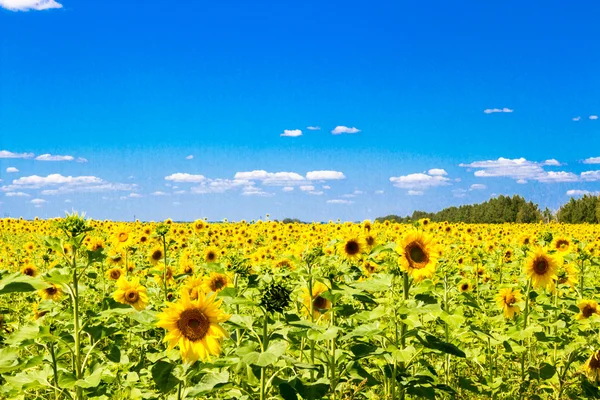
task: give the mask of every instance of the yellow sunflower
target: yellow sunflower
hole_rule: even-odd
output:
[[[137,310],[140,311],[146,308],[148,304],[148,298],[146,288],[140,284],[138,278],[132,278],[131,281],[127,281],[126,277],[123,276],[119,278],[116,284],[117,288],[113,295],[113,299],[118,302],[124,304],[129,304]]]
[[[510,319],[520,312],[520,307],[515,304],[521,301],[521,294],[519,290],[514,290],[510,288],[505,288],[500,290],[496,298],[497,303],[499,307],[503,309],[504,315],[505,317]]]
[[[594,352],[586,362],[583,367],[585,372],[588,377],[588,379],[594,382],[598,382],[600,379],[600,350],[595,352]]]
[[[352,236],[343,241],[338,244],[338,250],[340,254],[349,260],[353,260],[359,258],[366,249],[366,245],[364,241],[360,238],[356,236]]]
[[[164,259],[164,251],[162,246],[155,246],[150,252],[148,258],[149,256],[149,261],[154,265],[156,265]]]
[[[551,246],[551,248],[556,250],[557,252],[562,253],[568,253],[570,248],[571,243],[569,239],[564,236],[558,236],[553,239]]]
[[[27,264],[21,269],[21,273],[29,276],[34,277],[36,276],[38,272],[36,267],[32,264]]]
[[[62,296],[63,292],[61,288],[53,284],[50,284],[50,286],[44,289],[38,291],[38,294],[43,298],[41,299],[46,300],[59,301]]]
[[[156,325],[167,330],[164,342],[168,342],[168,348],[171,349],[178,345],[182,360],[186,363],[192,364],[199,359],[203,361],[209,360],[211,356],[220,355],[222,339],[228,336],[227,332],[218,324],[228,320],[230,316],[222,311],[220,307],[222,300],[215,301],[216,295],[201,296],[196,300],[191,300],[187,291],[182,291],[180,300],[176,303],[169,303],[166,309],[158,315],[159,320]]]
[[[110,268],[106,273],[107,278],[108,278],[111,280],[117,280],[124,274],[124,270],[120,268]]]
[[[588,318],[595,314],[600,315],[600,310],[596,301],[592,300],[580,300],[577,305],[580,310],[580,312],[576,317],[577,320],[587,319]]]
[[[328,311],[332,306],[332,302],[320,295],[329,290],[327,286],[320,282],[315,282],[312,288],[312,295],[309,295],[309,292],[307,288],[304,288],[303,301],[305,308],[306,313],[310,316],[311,305],[312,301],[313,316],[313,320],[317,320]]]
[[[415,282],[419,282],[434,275],[438,257],[437,248],[432,242],[432,237],[425,233],[417,231],[412,231],[405,236],[398,250],[401,256],[400,259],[401,268],[411,276],[412,276]]]
[[[217,261],[218,255],[219,254],[217,249],[213,247],[207,247],[204,251],[204,260],[207,262],[212,263]]]
[[[459,290],[464,293],[472,290],[472,286],[470,282],[468,281],[462,281],[458,286]]]
[[[213,272],[210,276],[205,278],[203,282],[203,288],[206,293],[213,292],[218,292],[226,287],[232,286],[232,283],[227,275]]]
[[[550,284],[555,279],[558,266],[558,263],[555,257],[549,254],[542,248],[538,247],[532,251],[525,262],[524,271],[527,277],[531,279],[534,288],[544,287]]]
[[[202,278],[198,278],[191,276],[186,279],[182,289],[187,291],[191,300],[196,300],[200,296],[204,296],[204,285],[203,287],[204,279]]]

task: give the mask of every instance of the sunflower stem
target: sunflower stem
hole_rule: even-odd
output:
[[[403,298],[405,303],[408,299],[409,295],[409,277],[407,272],[403,272]],[[407,326],[403,321],[401,324],[401,335],[400,337],[402,350],[404,350],[406,346],[406,334]],[[405,396],[405,388],[401,385],[399,385],[400,389],[400,399],[404,400]],[[400,367],[403,372],[406,370],[406,366],[404,362],[400,363]],[[395,385],[397,381],[397,376],[393,376]]]
[[[72,265],[73,271],[73,297],[72,295],[73,303],[74,335],[74,342],[75,358],[74,363],[75,375],[78,380],[82,378],[81,363],[80,327],[79,322],[79,308],[78,285],[77,262],[76,258],[77,254],[77,250],[74,246],[73,251]],[[83,399],[83,392],[81,387],[76,387],[76,399],[78,400]]]
[[[59,396],[58,390],[60,389],[58,381],[58,373],[57,362],[55,353],[54,348],[55,343],[51,342],[49,346],[50,355],[51,355],[53,371],[54,375],[54,388],[55,400],[58,400]]]
[[[262,349],[263,353],[267,351],[268,345],[268,314],[265,310],[264,315],[263,331],[262,342]],[[261,367],[261,378],[260,382],[261,386],[260,391],[260,400],[266,400],[266,367]]]
[[[580,271],[580,286],[579,284],[580,298],[583,299],[584,297],[584,275],[585,271],[584,266],[584,260],[581,260]]]
[[[166,238],[166,234],[162,236],[163,245],[164,253],[164,262],[163,277],[164,295],[165,299],[165,303],[168,302],[167,281],[167,249]]]
[[[526,291],[525,308],[523,318],[523,331],[525,331],[527,327],[528,318],[529,310],[529,301],[531,286],[531,279],[529,279],[527,285]],[[521,362],[521,384],[523,384],[525,377],[525,359],[527,351],[522,353]],[[521,339],[521,346],[525,342]]]

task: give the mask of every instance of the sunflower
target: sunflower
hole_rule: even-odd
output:
[[[107,257],[107,260],[109,264],[114,266],[123,265],[125,260],[124,259],[124,255],[122,251],[119,251],[115,249],[114,249],[109,252],[109,253]]]
[[[141,311],[147,307],[148,303],[148,298],[146,288],[140,284],[138,278],[132,278],[131,281],[127,281],[126,277],[123,276],[119,278],[116,284],[117,288],[113,295],[113,299],[118,302],[124,304],[128,304],[135,308],[136,310]]]
[[[398,250],[401,256],[400,260],[401,268],[411,276],[417,282],[434,275],[438,256],[436,247],[433,245],[431,236],[425,233],[416,231],[407,233]]]
[[[544,287],[551,283],[555,279],[558,265],[556,258],[550,255],[542,248],[538,247],[530,254],[525,263],[524,270],[529,279],[530,277],[534,288]]]
[[[128,241],[130,237],[130,233],[128,229],[126,229],[122,228],[117,231],[115,235],[115,238],[118,243],[123,245],[127,244]]]
[[[577,320],[587,319],[588,318],[595,314],[600,315],[600,310],[596,301],[592,300],[580,300],[577,305],[580,310],[580,312],[576,317]]]
[[[119,268],[111,268],[106,272],[106,276],[111,280],[113,280],[117,281],[124,273],[123,269]]]
[[[571,243],[569,239],[564,236],[558,236],[553,239],[551,246],[551,248],[556,250],[557,252],[561,253],[565,253],[569,252],[570,247]]]
[[[196,300],[191,300],[187,291],[182,291],[180,300],[176,303],[170,303],[164,311],[158,315],[159,320],[156,325],[167,330],[164,342],[168,342],[169,350],[178,345],[183,362],[192,364],[199,359],[203,361],[210,360],[210,356],[218,356],[221,352],[221,343],[223,338],[228,336],[227,332],[218,324],[228,320],[230,315],[226,314],[219,308],[222,300],[215,301],[216,295],[201,296]]]
[[[216,262],[216,261],[218,257],[218,251],[216,248],[212,247],[207,247],[204,251],[204,260],[207,262],[211,263]]]
[[[462,281],[459,285],[458,287],[461,293],[462,292],[467,292],[472,290],[472,286],[470,282],[468,281]]]
[[[303,301],[307,314],[310,315],[311,305],[312,302],[313,315],[313,319],[317,320],[330,309],[331,309],[332,305],[331,301],[320,295],[329,290],[327,286],[320,282],[315,282],[312,288],[312,295],[309,295],[309,292],[307,288],[304,288]]]
[[[36,267],[32,264],[27,264],[21,269],[21,273],[29,276],[34,277],[36,276],[38,272]]]
[[[598,382],[600,379],[600,350],[595,352],[594,352],[586,362],[583,367],[588,377],[591,381]]]
[[[59,301],[62,296],[63,292],[61,288],[53,284],[50,284],[50,286],[44,289],[38,291],[38,294],[43,298],[41,299],[46,300]]]
[[[202,231],[204,229],[205,225],[205,221],[199,219],[195,221],[193,225],[194,226],[194,230],[198,233]]]
[[[149,256],[149,260],[153,265],[157,265],[159,262],[163,260],[164,256],[163,248],[160,246],[155,246],[150,252]]]
[[[345,258],[349,260],[353,260],[359,258],[362,252],[364,252],[366,245],[363,240],[356,236],[352,236],[343,241],[338,244],[339,251]]]
[[[227,275],[213,272],[210,276],[205,278],[203,282],[203,287],[206,293],[213,292],[218,292],[224,288],[232,285],[228,276]]]
[[[500,289],[500,290],[496,298],[497,303],[499,307],[503,309],[505,317],[510,319],[520,312],[520,308],[515,304],[521,301],[521,294],[519,290],[513,290],[509,288]]]
[[[191,300],[196,300],[200,296],[204,296],[204,288],[203,284],[204,280],[203,278],[198,278],[191,276],[186,279],[182,289],[187,291]]]

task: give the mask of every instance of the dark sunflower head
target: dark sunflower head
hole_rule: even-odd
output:
[[[288,288],[282,284],[277,282],[270,282],[263,291],[263,293],[260,301],[260,305],[264,307],[269,312],[283,312],[289,305],[291,301],[291,296],[292,290]]]

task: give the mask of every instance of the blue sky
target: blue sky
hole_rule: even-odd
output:
[[[460,7],[440,1],[406,2],[285,2],[263,1],[179,2],[175,6],[156,1],[0,0],[0,208],[3,215],[53,217],[75,208],[99,219],[191,220],[202,217],[218,220],[297,217],[306,220],[361,220],[393,213],[405,215],[416,209],[434,211],[452,205],[479,202],[498,194],[518,194],[554,210],[571,197],[600,190],[600,134],[600,43],[599,4],[595,2],[464,2]]]

